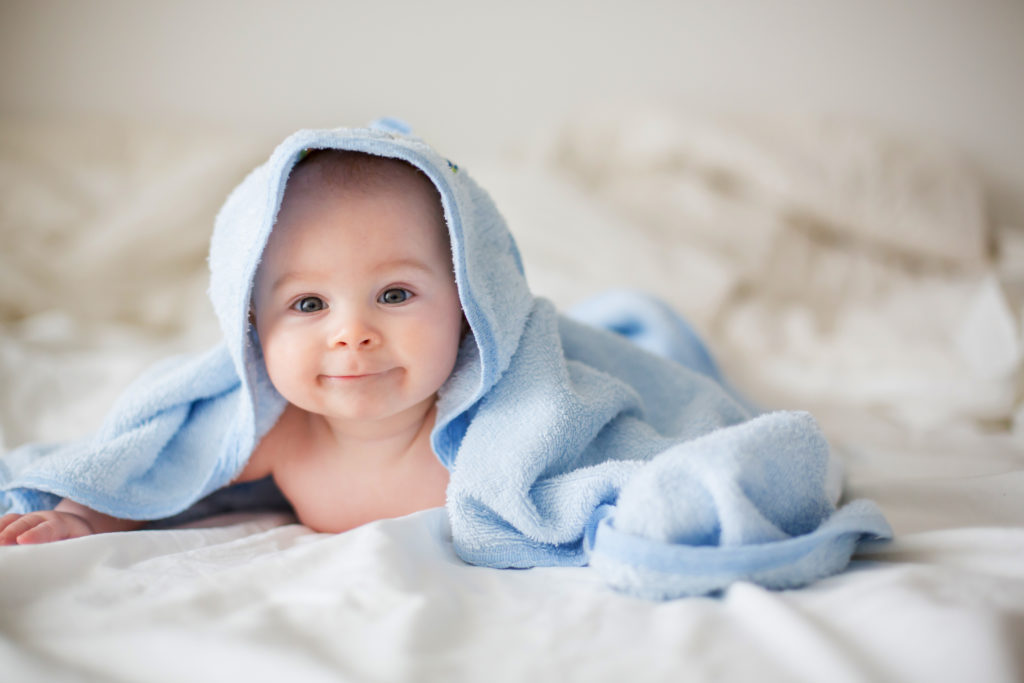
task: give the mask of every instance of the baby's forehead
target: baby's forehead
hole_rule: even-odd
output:
[[[309,151],[293,168],[286,183],[281,209],[281,213],[288,213],[294,204],[300,204],[311,197],[322,197],[324,193],[331,193],[341,196],[362,196],[391,193],[418,199],[435,220],[447,240],[447,230],[440,194],[433,182],[420,170],[411,164],[402,160],[365,153],[343,150],[322,149]]]
[[[286,183],[284,196],[266,249],[273,251],[275,245],[289,242],[297,231],[304,231],[336,212],[346,212],[349,203],[363,207],[374,207],[374,211],[385,211],[397,203],[416,214],[415,224],[428,226],[431,241],[450,252],[450,240],[439,191],[430,179],[416,167],[402,160],[343,150],[314,150],[306,155],[295,165]]]
[[[417,186],[436,194],[436,189],[426,175],[409,163],[398,159],[344,150],[321,149],[308,151],[293,168],[285,187],[285,198],[305,190],[325,191],[368,192]]]

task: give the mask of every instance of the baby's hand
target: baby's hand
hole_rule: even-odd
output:
[[[75,538],[96,533],[91,524],[83,517],[75,513],[55,510],[47,510],[23,514],[12,513],[0,516],[0,545],[35,544]]]

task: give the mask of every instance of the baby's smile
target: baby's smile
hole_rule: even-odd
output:
[[[339,374],[321,374],[318,379],[322,382],[335,383],[335,382],[344,384],[346,383],[363,382],[375,379],[384,379],[396,374],[402,370],[396,367],[391,369],[373,372],[358,372]]]

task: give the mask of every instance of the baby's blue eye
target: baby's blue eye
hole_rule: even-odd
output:
[[[294,309],[302,313],[312,313],[320,311],[327,307],[325,303],[320,297],[308,296],[310,297],[304,297],[296,302],[293,306]]]
[[[400,288],[392,288],[383,292],[378,298],[378,302],[384,304],[391,304],[391,305],[403,303],[411,297],[411,293],[407,290]]]

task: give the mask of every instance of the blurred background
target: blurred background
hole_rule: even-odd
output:
[[[205,300],[207,243],[214,216],[229,190],[287,134],[302,127],[358,126],[382,115],[398,116],[491,191],[523,249],[530,287],[565,308],[604,287],[627,286],[657,292],[705,333],[735,383],[767,406],[811,407],[833,430],[862,437],[865,414],[909,437],[947,444],[949,429],[1024,444],[1024,3],[1020,0],[630,0],[563,0],[391,2],[214,0],[0,0],[0,387],[0,445],[78,433],[97,422],[117,392],[145,365],[169,352],[203,349],[220,335]]]
[[[685,0],[526,0],[498,3],[466,0],[353,2],[342,0],[179,0],[171,3],[122,0],[2,0],[0,8],[0,112],[8,114],[210,122],[279,136],[301,127],[355,125],[383,114],[405,117],[426,138],[458,159],[491,152],[596,106],[649,99],[692,107],[774,113],[838,112],[952,142],[987,174],[1000,216],[1024,214],[1024,3],[1019,0],[730,0],[714,3]]]

